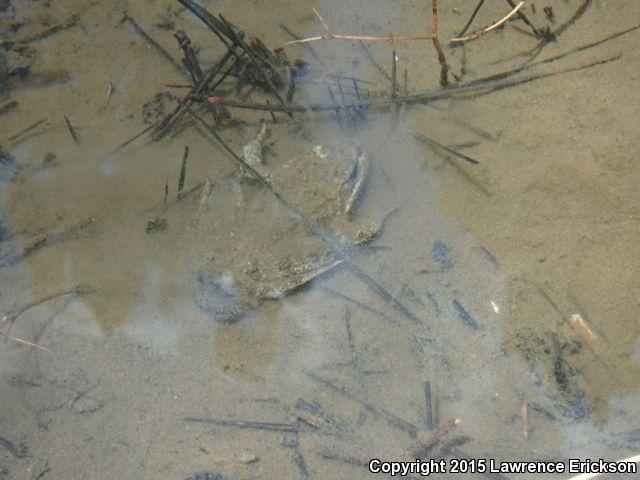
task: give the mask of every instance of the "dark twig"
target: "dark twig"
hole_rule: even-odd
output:
[[[145,32],[145,31],[132,17],[127,14],[125,14],[123,21],[128,21],[134,28],[137,33],[153,48],[157,51],[175,67],[181,74],[186,75],[189,79],[189,75],[184,69],[183,65],[170,54],[159,44]]]
[[[20,137],[30,132],[35,129],[39,126],[43,124],[48,120],[44,119],[41,119],[30,126],[13,135],[8,138],[9,141],[12,142],[16,140]]]
[[[430,381],[426,381],[424,384],[424,389],[426,412],[426,421],[427,427],[429,431],[433,431],[434,427],[433,408],[432,402],[431,387]]]
[[[477,79],[467,83],[466,86],[472,86],[505,79],[512,76],[540,65],[549,64],[579,52],[585,50],[595,47],[626,34],[634,31],[640,29],[640,23],[606,36],[598,40],[573,48],[565,52],[534,62],[529,62],[519,67],[513,69]],[[598,64],[599,63],[586,65],[585,68]]]
[[[384,312],[371,307],[367,304],[344,294],[332,288],[327,286],[321,285],[320,288],[332,295],[336,297],[346,301],[357,306],[363,310],[376,315],[385,320],[391,323],[397,324],[397,321]]]
[[[398,103],[417,104],[428,104],[447,99],[477,97],[558,75],[579,71],[601,65],[620,59],[620,55],[583,65],[549,73],[533,74],[529,76],[513,79],[505,79],[494,81],[489,78],[479,80],[456,87],[401,96],[397,98]],[[368,106],[382,108],[387,108],[391,105],[388,96],[380,95],[353,101],[343,105],[335,103],[323,103],[304,105],[297,104],[287,105],[274,105],[243,103],[216,97],[189,97],[193,100],[223,105],[229,107],[253,110],[272,111],[276,112],[305,113],[336,110],[342,108],[352,108]]]
[[[408,69],[404,69],[404,74],[403,91],[403,95],[406,96],[408,95]]]
[[[396,52],[394,49],[392,52],[392,62],[391,85],[391,109],[393,118],[395,119],[397,112],[397,106],[396,99],[398,95],[397,78],[397,57]]]
[[[351,272],[355,274],[359,278],[373,290],[390,306],[408,320],[417,325],[424,325],[423,320],[414,314],[401,302],[385,288],[357,265],[350,261],[347,261],[347,265]]]
[[[351,356],[351,363],[356,367],[358,362],[358,357],[353,336],[351,324],[351,314],[349,305],[347,304],[345,307],[345,324],[346,328],[347,338],[349,349]]]
[[[40,235],[33,239],[23,248],[22,255],[24,257],[28,256],[38,251],[46,246],[48,246],[58,241],[63,240],[76,233],[92,225],[95,221],[94,217],[89,217],[78,222],[68,226],[58,231]]]
[[[179,178],[178,183],[177,192],[178,200],[182,198],[182,195],[185,181],[187,165],[187,160],[189,153],[189,147],[185,145],[185,148],[182,160]]]
[[[264,67],[256,57],[251,47],[246,44],[240,36],[238,36],[230,24],[220,15],[221,20],[228,26],[230,37],[234,40],[234,44],[241,48],[245,54],[249,57],[254,66],[260,75],[269,87],[271,92],[278,100],[282,104],[286,104],[280,95],[276,86],[273,81],[271,76],[267,74]]]
[[[16,39],[12,39],[0,40],[0,47],[7,45],[19,44],[20,45],[26,45],[46,38],[55,33],[75,26],[79,17],[79,13],[74,14],[68,19],[58,24],[52,25],[37,33]]]
[[[338,385],[330,380],[315,373],[303,370],[303,373],[314,381],[336,392],[349,399],[358,403],[371,413],[382,418],[390,424],[402,431],[406,432],[413,437],[416,437],[419,431],[418,427],[390,412],[383,407],[379,407],[364,399],[352,393],[346,388]]]
[[[458,317],[462,322],[473,330],[478,331],[482,330],[482,328],[473,318],[468,312],[457,300],[453,300],[452,304],[455,312]]]
[[[595,47],[633,31],[640,29],[640,24],[637,24],[622,30],[606,36],[596,41],[574,48],[566,52],[547,58],[535,63],[528,64],[528,66],[534,66],[540,64],[546,64],[554,62],[572,54]]]
[[[531,49],[516,56],[518,57],[523,56],[531,56],[530,61],[537,57],[542,51],[546,45],[553,41],[567,29],[575,23],[586,11],[591,4],[593,0],[583,0],[583,2],[568,21],[561,25],[553,31],[545,33],[539,43]]]
[[[185,111],[185,105],[187,106],[191,105],[192,99],[188,97],[185,101],[180,104],[172,113],[168,115],[158,124],[153,127],[154,131],[153,139],[157,141],[161,139],[182,117]],[[190,96],[199,94],[205,91],[208,85],[229,61],[233,55],[229,50],[221,60],[211,67],[190,92]]]
[[[420,133],[414,132],[413,134],[415,138],[431,146],[434,146],[443,150],[455,156],[472,164],[479,164],[479,161],[450,147],[443,144],[425,135]]]
[[[182,421],[193,423],[197,423],[210,425],[234,427],[244,429],[251,429],[297,433],[299,430],[299,426],[295,423],[254,422],[254,421],[233,420],[229,420],[209,418],[203,418],[185,417]]]
[[[471,16],[468,21],[464,27],[457,36],[462,37],[468,30],[473,21],[477,15],[479,11],[483,5],[485,1],[486,0],[480,0],[476,6]]]
[[[158,127],[161,122],[157,122],[145,128],[141,131],[123,142],[115,148],[108,153],[107,157],[113,155],[133,142],[151,130]]]
[[[382,76],[388,80],[392,80],[387,72],[376,60],[373,56],[370,51],[362,40],[359,40],[359,44],[365,55],[377,71],[381,73]]]
[[[539,31],[521,10],[518,10],[517,15],[522,19],[524,23],[530,27],[532,31],[535,36],[539,36],[541,35]],[[513,9],[517,8],[516,7],[516,3],[512,0],[506,0]]]
[[[294,461],[299,471],[303,478],[309,478],[309,474],[308,470],[304,456],[300,447],[299,437],[299,433],[296,433],[292,443],[292,447],[294,455]]]
[[[226,25],[216,18],[205,9],[192,0],[177,0],[180,3],[190,11],[206,25],[229,49],[233,43],[228,40],[229,34]]]
[[[203,127],[213,136],[224,149],[252,175],[271,190],[272,190],[270,183],[265,180],[252,166],[247,163],[227,145],[217,132],[213,129],[198,115],[186,103],[180,102],[180,105]]]
[[[235,31],[232,25],[228,22],[220,14],[220,20],[217,19],[205,9],[192,0],[177,0],[195,15],[213,31],[228,48],[233,55],[240,60],[240,54],[235,50],[239,49],[243,53],[247,55],[259,74],[270,88],[271,92],[278,100],[282,104],[286,103],[279,94],[270,76],[265,71],[264,67],[256,57],[253,51]]]
[[[76,131],[75,129],[66,115],[64,115],[64,119],[68,130],[70,134],[76,145],[76,146],[80,146],[80,141]]]

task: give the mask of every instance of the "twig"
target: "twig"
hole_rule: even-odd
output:
[[[358,364],[358,358],[357,351],[355,345],[351,324],[351,317],[350,308],[348,304],[345,307],[345,322],[347,337],[348,344],[351,356],[351,362],[354,366]]]
[[[12,142],[18,139],[18,138],[35,129],[39,126],[43,124],[48,121],[45,119],[41,119],[30,126],[13,135],[8,138],[8,141]]]
[[[458,37],[460,37],[464,35],[477,15],[479,11],[483,5],[485,1],[486,0],[480,0],[476,6],[471,16],[468,21],[464,27],[458,35]]]
[[[327,387],[353,401],[357,402],[374,415],[382,417],[391,425],[409,434],[413,437],[417,436],[419,431],[418,427],[383,408],[379,407],[364,399],[363,399],[352,393],[346,388],[338,385],[330,380],[315,373],[302,370],[304,374],[316,382]]]
[[[311,45],[304,43],[303,45],[310,55],[323,67],[323,62],[317,53]],[[281,29],[291,37],[295,40],[300,40],[303,38],[292,31],[286,26],[282,24],[280,24]]]
[[[189,147],[185,146],[180,172],[178,183],[177,192],[178,200],[182,199],[182,193],[183,191],[186,174],[187,163],[187,159],[189,154]]]
[[[74,14],[68,19],[62,22],[46,28],[40,32],[17,39],[12,39],[0,40],[0,46],[17,44],[24,45],[43,39],[55,33],[75,26],[79,17],[79,13]]]
[[[623,30],[616,32],[596,41],[575,48],[561,54],[556,55],[542,60],[536,63],[527,64],[533,66],[539,64],[551,63],[572,54],[597,46],[621,36],[636,30],[640,29],[640,24],[636,24]]]
[[[388,80],[392,80],[391,79],[388,73],[377,61],[373,56],[363,41],[359,41],[359,45],[371,63],[382,75],[382,76]]]
[[[143,28],[131,17],[127,13],[122,21],[128,21],[134,28],[137,33],[152,47],[157,51],[166,59],[181,73],[189,78],[190,78],[189,74],[184,69],[183,65],[178,61],[170,54],[159,44],[145,32]]]
[[[249,58],[260,75],[269,87],[272,93],[278,100],[280,104],[285,104],[285,103],[272,79],[272,77],[266,73],[263,64],[256,57],[253,50],[235,31],[229,22],[228,23],[220,13],[220,18],[228,28],[229,36],[234,42],[231,51],[236,46],[241,49]],[[278,74],[268,62],[266,66],[274,73]]]
[[[92,225],[95,221],[94,217],[89,217],[64,228],[56,232],[43,234],[36,237],[30,241],[28,245],[23,248],[22,253],[23,257],[29,256],[44,247],[67,237]]]
[[[583,0],[583,2],[568,21],[558,27],[556,30],[544,33],[543,39],[535,46],[529,50],[514,56],[514,58],[524,56],[530,56],[530,61],[536,58],[542,51],[546,45],[555,40],[561,34],[578,20],[586,11],[591,4],[593,0]]]
[[[92,291],[92,288],[87,286],[77,286],[72,288],[53,293],[40,298],[11,311],[3,316],[1,320],[8,323],[8,327],[5,335],[8,339],[10,336],[11,329],[17,318],[28,310],[32,308],[62,296],[69,295],[83,295]]]
[[[457,300],[453,300],[452,304],[455,312],[458,317],[462,322],[473,330],[478,331],[482,330],[482,328],[464,308]]]
[[[426,422],[428,430],[432,431],[434,429],[433,408],[431,390],[431,385],[429,380],[424,383],[424,389],[426,412]]]
[[[20,338],[9,335],[7,335],[7,339],[14,341],[17,343],[21,344],[35,348],[48,352],[50,352],[48,349],[37,344]]]
[[[186,417],[182,420],[186,422],[222,426],[227,426],[245,429],[253,429],[297,433],[299,430],[299,426],[295,423],[256,422],[252,421],[215,419],[213,418],[202,418]]]
[[[152,127],[154,133],[152,138],[156,141],[161,139],[182,117],[186,110],[184,105],[191,105],[192,99],[188,98],[178,106],[173,112],[168,115],[160,122]],[[200,80],[192,89],[189,96],[200,94],[206,89],[208,85],[229,61],[234,54],[229,50],[223,57],[223,58],[210,68],[203,76]]]
[[[466,85],[469,86],[505,79],[539,65],[549,64],[579,52],[585,50],[595,47],[626,34],[634,31],[640,29],[640,24],[636,24],[618,32],[614,33],[595,41],[573,48],[565,52],[534,62],[528,62],[521,66],[513,69],[477,79],[467,83]],[[586,66],[588,68],[591,64]]]
[[[413,445],[410,452],[409,452],[412,458],[421,458],[426,457],[433,448],[443,437],[447,435],[463,422],[458,417],[454,417],[445,424],[441,426],[431,434],[431,437],[425,442],[420,442]]]
[[[75,129],[66,115],[64,115],[64,119],[68,130],[70,134],[76,145],[76,146],[80,146],[80,141],[76,131]]]
[[[158,127],[162,123],[159,121],[145,128],[141,131],[120,144],[115,148],[109,152],[106,157],[108,157],[115,154],[151,130]]]
[[[410,35],[388,36],[371,36],[355,35],[335,34],[331,32],[328,26],[322,17],[316,9],[312,7],[315,14],[322,24],[325,31],[325,34],[318,36],[304,38],[285,42],[284,46],[288,46],[298,44],[302,44],[324,40],[348,40],[352,41],[356,40],[361,41],[384,41],[388,42],[395,41],[420,40],[430,40],[433,38],[429,35]]]
[[[398,322],[385,313],[379,310],[375,309],[364,303],[358,300],[344,294],[332,288],[327,286],[321,285],[320,288],[330,294],[336,297],[351,303],[368,312],[374,314],[387,321],[391,323],[396,323]]]
[[[229,33],[226,25],[216,18],[204,8],[192,0],[177,0],[180,3],[190,11],[208,27],[212,30],[212,31],[227,47],[231,49],[233,43],[228,40]]]
[[[305,459],[302,452],[300,448],[299,437],[299,433],[296,433],[293,441],[292,447],[294,454],[294,461],[303,478],[309,478],[309,474]]]
[[[518,16],[522,19],[524,23],[530,27],[532,31],[535,36],[540,36],[540,32],[538,30],[533,24],[521,10],[518,11]],[[515,9],[516,5],[514,1],[512,0],[506,0],[513,9]]]
[[[423,134],[413,132],[413,136],[419,140],[425,143],[439,148],[455,156],[472,164],[479,164],[479,161],[465,154],[461,153],[456,150],[441,143]]]
[[[395,310],[408,320],[415,324],[424,326],[423,320],[414,314],[401,302],[379,283],[357,265],[350,261],[347,261],[347,265],[351,272],[353,273],[365,283]]]
[[[618,55],[591,63],[554,72],[537,74],[514,79],[500,79],[496,81],[489,77],[456,87],[401,96],[397,98],[398,103],[418,104],[428,104],[442,100],[462,97],[469,98],[481,96],[546,78],[582,70],[614,61],[622,58]],[[203,101],[235,108],[278,112],[305,113],[323,111],[329,111],[341,108],[349,108],[370,106],[382,108],[389,107],[390,103],[389,98],[384,96],[370,97],[365,99],[353,101],[345,104],[329,103],[321,103],[305,105],[296,104],[286,105],[254,104],[238,102],[217,97],[198,97],[190,96],[191,100]]]
[[[323,40],[346,40],[355,41],[353,40],[362,41],[381,41],[390,42],[414,40],[430,40],[433,38],[429,35],[410,35],[388,36],[366,36],[354,35],[332,34],[325,34],[320,36],[311,37],[299,40],[293,40],[285,43],[284,45],[287,46],[295,44],[300,44]]]
[[[330,427],[338,432],[345,433],[352,433],[348,427],[326,412],[319,402],[316,401],[311,403],[299,398],[295,406],[297,419],[317,429]]]
[[[437,0],[432,0],[432,36],[431,36],[434,47],[437,53],[438,60],[441,67],[440,80],[440,84],[442,88],[446,88],[448,85],[448,72],[449,68],[442,48],[438,38],[438,9]]]
[[[391,86],[391,105],[392,115],[395,120],[397,113],[397,105],[396,100],[398,92],[397,91],[397,57],[396,52],[394,49],[392,52],[392,63]]]
[[[408,94],[408,69],[404,69],[404,76],[403,89],[403,93],[406,97]]]
[[[520,1],[507,15],[497,22],[490,26],[480,30],[470,35],[462,37],[457,37],[450,40],[450,43],[456,44],[457,43],[462,43],[480,38],[482,36],[501,27],[520,11],[520,9],[527,3],[524,1]]]

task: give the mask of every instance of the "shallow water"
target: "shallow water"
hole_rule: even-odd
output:
[[[9,69],[29,66],[29,76],[12,75],[0,107],[16,100],[19,107],[0,115],[0,150],[15,158],[16,165],[1,165],[0,311],[7,315],[30,302],[82,284],[92,291],[62,296],[29,309],[17,317],[10,336],[37,344],[39,349],[8,338],[0,344],[0,479],[99,478],[184,479],[204,471],[230,478],[368,478],[368,459],[408,460],[420,444],[433,446],[425,458],[492,458],[498,460],[624,459],[640,449],[640,349],[639,170],[635,163],[640,145],[637,30],[588,49],[576,50],[634,25],[640,17],[640,3],[620,0],[596,1],[536,57],[525,55],[538,41],[510,27],[445,52],[458,85],[527,65],[515,78],[529,81],[479,96],[472,93],[423,105],[399,106],[396,116],[384,109],[368,109],[365,121],[354,129],[340,128],[332,112],[288,117],[229,109],[236,121],[219,132],[236,153],[253,137],[262,118],[271,126],[264,164],[274,166],[320,145],[345,139],[367,151],[372,165],[351,220],[384,219],[379,235],[369,245],[349,250],[349,261],[280,301],[254,302],[237,324],[216,323],[196,302],[198,270],[214,256],[277,258],[291,253],[278,241],[262,252],[258,240],[278,228],[295,221],[275,216],[277,201],[263,186],[238,184],[234,159],[187,116],[165,139],[153,143],[146,135],[113,153],[115,148],[146,127],[142,108],[160,91],[182,96],[187,90],[166,85],[190,83],[189,77],[151,47],[123,17],[126,12],[176,59],[182,57],[173,32],[187,31],[204,67],[225,53],[218,39],[177,2],[67,1],[55,3],[12,0],[12,7],[0,13],[1,40]],[[331,78],[332,91],[339,96],[335,76],[358,77],[362,92],[389,92],[392,51],[397,50],[401,94],[406,68],[409,93],[438,90],[439,66],[430,42],[367,43],[370,56],[354,41],[322,41],[311,44],[317,58],[298,45],[285,48],[289,58],[309,61],[311,73],[294,94],[296,104],[330,102],[326,84],[307,79]],[[373,35],[417,34],[430,28],[430,2],[315,2],[333,33]],[[220,1],[202,3],[273,48],[292,39],[279,25],[306,37],[324,33],[307,2]],[[226,199],[198,208],[199,191],[177,203],[176,189],[184,147],[190,148],[185,191],[213,178]],[[458,34],[474,8],[467,1],[441,1],[439,35],[446,40]],[[553,1],[554,21],[546,19],[541,1],[524,11],[537,24],[558,28],[578,10],[583,1]],[[491,23],[508,13],[507,2],[489,1],[471,29]],[[419,139],[424,134],[481,162],[475,166]],[[75,16],[77,22],[36,41],[19,42]],[[165,231],[147,233],[149,220],[168,218]],[[269,422],[260,429],[209,421]],[[425,401],[426,383],[432,392],[431,423]],[[264,102],[265,96],[256,91],[245,101]],[[344,94],[353,96],[352,81],[343,81]],[[250,207],[264,215],[254,226]],[[379,285],[403,306],[391,305]],[[539,62],[567,52],[573,52],[553,62]]]

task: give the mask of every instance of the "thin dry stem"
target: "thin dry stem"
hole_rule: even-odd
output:
[[[7,338],[16,342],[20,344],[21,344],[35,348],[48,352],[50,352],[48,349],[35,343],[16,337],[9,335],[8,334]]]
[[[328,34],[331,34],[331,32],[328,26],[323,18],[315,8],[316,7],[312,7],[313,10],[315,14],[319,19],[323,26],[325,30]]]
[[[433,38],[429,35],[411,35],[389,36],[367,36],[353,35],[331,34],[327,34],[319,36],[311,37],[287,42],[283,45],[287,46],[295,44],[300,44],[324,40],[335,40],[368,41],[372,42],[375,41],[384,41],[388,42],[397,41],[420,40],[430,40]]]
[[[15,339],[16,338],[10,337],[11,329],[14,323],[19,316],[28,310],[34,307],[59,297],[67,295],[82,295],[92,290],[91,287],[81,286],[77,286],[72,288],[63,290],[52,294],[47,295],[15,309],[2,317],[2,320],[7,322],[8,326],[4,335],[7,339],[11,338]]]
[[[527,1],[522,1],[517,4],[515,8],[510,11],[507,15],[497,22],[488,27],[487,27],[467,36],[461,37],[457,37],[450,40],[451,43],[462,43],[480,38],[486,34],[499,28],[502,26],[517,14],[525,5]]]
[[[376,36],[351,35],[341,34],[335,34],[332,32],[323,18],[317,10],[313,8],[315,14],[321,23],[326,33],[322,35],[289,41],[284,44],[286,46],[297,44],[301,44],[325,40],[337,40],[360,41],[384,41],[388,42],[395,41],[420,40],[430,40],[433,38],[429,35],[420,35]]]

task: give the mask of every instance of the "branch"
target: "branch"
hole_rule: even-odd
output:
[[[450,43],[462,43],[473,40],[477,39],[486,34],[501,27],[520,11],[525,5],[527,1],[520,1],[513,10],[503,18],[497,22],[490,26],[476,32],[470,35],[462,37],[457,37],[450,40]]]
[[[368,36],[354,35],[336,34],[332,33],[327,24],[317,10],[313,7],[313,11],[320,21],[325,31],[325,34],[317,36],[293,40],[285,43],[284,46],[299,44],[303,44],[317,41],[328,40],[371,41],[385,41],[389,42],[394,41],[419,40],[432,40],[432,35],[410,35],[388,36]]]

